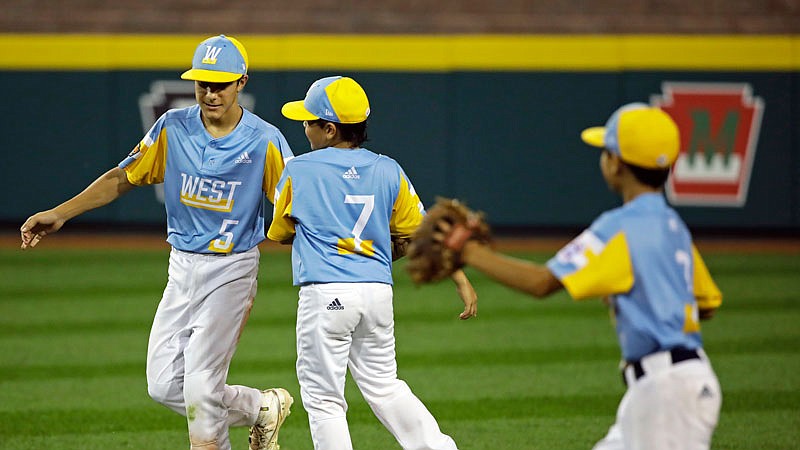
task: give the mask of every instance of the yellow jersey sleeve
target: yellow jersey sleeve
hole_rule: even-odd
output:
[[[273,218],[267,233],[267,237],[271,240],[278,242],[283,242],[292,238],[295,233],[295,223],[291,217],[292,209],[292,178],[288,176],[280,192],[275,188],[274,199],[274,211]]]
[[[422,221],[424,208],[420,199],[413,187],[401,172],[400,177],[400,188],[392,210],[392,216],[390,220],[390,231],[393,236],[408,237],[416,230]]]
[[[130,183],[138,186],[162,183],[164,180],[167,156],[167,131],[165,127],[159,134],[156,140],[151,142],[149,138],[145,137],[133,150],[126,161],[131,161],[123,167],[126,173],[127,178]]]
[[[262,187],[264,193],[271,203],[275,204],[275,196],[277,184],[285,167],[285,164],[283,156],[278,148],[274,145],[272,141],[269,141],[265,161],[264,175]]]
[[[717,309],[722,304],[722,294],[712,278],[698,250],[693,243],[692,247],[694,274],[694,280],[693,289],[699,310]]]
[[[574,300],[578,300],[627,292],[633,287],[634,279],[632,264],[626,239],[624,233],[618,232],[604,245],[592,234],[584,233],[575,240],[585,239],[590,241],[592,237],[596,241],[590,244],[578,243],[574,247],[578,251],[567,252],[566,257],[570,257],[576,270],[563,276],[560,280]]]

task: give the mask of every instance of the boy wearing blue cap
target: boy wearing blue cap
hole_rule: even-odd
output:
[[[221,35],[206,39],[196,48],[191,69],[181,74],[183,79],[194,81],[197,106],[166,111],[121,163],[97,179],[80,194],[52,209],[32,215],[21,228],[22,249],[35,246],[44,235],[58,231],[68,219],[113,201],[136,186],[164,183],[168,241],[171,246],[168,282],[154,318],[149,340],[146,372],[149,394],[154,400],[187,417],[191,449],[230,450],[229,426],[250,426],[250,450],[278,449],[277,432],[288,414],[293,398],[282,388],[264,390],[226,384],[229,365],[256,294],[259,253],[257,245],[264,240],[263,196],[272,201],[277,182],[292,152],[281,131],[238,105],[238,95],[247,83],[248,58],[244,46],[234,38]]]
[[[304,100],[286,103],[281,111],[285,117],[302,122],[312,151],[289,161],[277,187],[273,220],[267,237],[278,242],[292,242],[293,282],[300,287],[297,322],[297,372],[304,407],[308,413],[314,448],[318,450],[351,450],[352,446],[346,418],[347,405],[344,394],[345,378],[348,367],[363,396],[375,414],[405,449],[456,449],[455,441],[441,431],[436,420],[403,380],[397,379],[392,298],[392,260],[404,255],[402,248],[393,256],[392,242],[408,238],[420,223],[425,210],[408,177],[396,161],[362,147],[367,138],[367,118],[370,113],[369,101],[362,87],[351,78],[335,76],[321,79],[312,84]],[[462,271],[452,276],[465,307],[459,318],[468,319],[476,314],[477,296]]]
[[[678,129],[673,120],[662,110],[640,103],[632,103],[619,108],[604,126],[585,129],[581,136],[587,144],[601,148],[600,169],[609,188],[621,196],[624,204],[601,215],[585,231],[559,251],[545,266],[501,255],[478,241],[441,240],[461,253],[462,261],[506,285],[541,298],[563,288],[575,299],[605,297],[613,311],[624,364],[623,374],[628,388],[618,408],[616,421],[605,438],[595,445],[594,450],[708,450],[718,419],[722,394],[715,374],[702,348],[699,320],[709,318],[721,303],[721,295],[694,244],[686,226],[677,213],[666,204],[662,191],[671,167],[678,155],[680,143]],[[445,235],[454,231],[447,223],[439,223]]]

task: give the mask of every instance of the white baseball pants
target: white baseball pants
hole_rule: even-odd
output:
[[[344,394],[346,372],[348,367],[363,396],[376,416],[405,450],[457,450],[455,442],[440,431],[437,421],[405,383],[397,378],[392,297],[392,286],[380,283],[328,283],[307,285],[300,287],[297,323],[297,372],[304,407],[308,415],[315,450],[351,450],[352,446],[346,418],[347,405]]]
[[[703,351],[699,349],[700,359],[692,359],[673,364],[669,352],[661,352],[643,357],[641,364],[645,375],[637,380],[632,367],[626,367],[625,374],[628,388],[618,407],[616,422],[605,437],[594,446],[593,450],[706,450],[710,448],[712,435],[717,424],[722,400],[722,395],[716,375]]]
[[[261,405],[260,390],[243,386],[232,386],[225,384],[229,367],[241,331],[246,321],[256,293],[259,252],[256,247],[246,252],[221,256],[188,253],[173,249],[170,254],[167,284],[155,315],[149,339],[146,371],[149,394],[154,400],[187,417],[191,447],[229,450],[231,446],[228,435],[228,426],[249,426],[254,424]]]

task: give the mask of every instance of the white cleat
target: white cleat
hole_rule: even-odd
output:
[[[293,403],[293,398],[285,389],[279,388],[274,388],[262,391],[262,405],[255,424],[250,428],[249,441],[249,446],[250,450],[278,450],[280,447],[277,442],[278,438],[278,432],[286,418],[290,413],[290,408]]]

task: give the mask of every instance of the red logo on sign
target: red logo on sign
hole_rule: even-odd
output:
[[[673,204],[701,206],[743,206],[746,201],[751,172],[755,156],[764,105],[761,98],[752,96],[750,84],[715,83],[683,83],[667,82],[662,85],[663,97],[654,96],[651,100],[652,105],[660,107],[674,119],[680,131],[681,139],[681,149],[666,186],[667,196]]]

